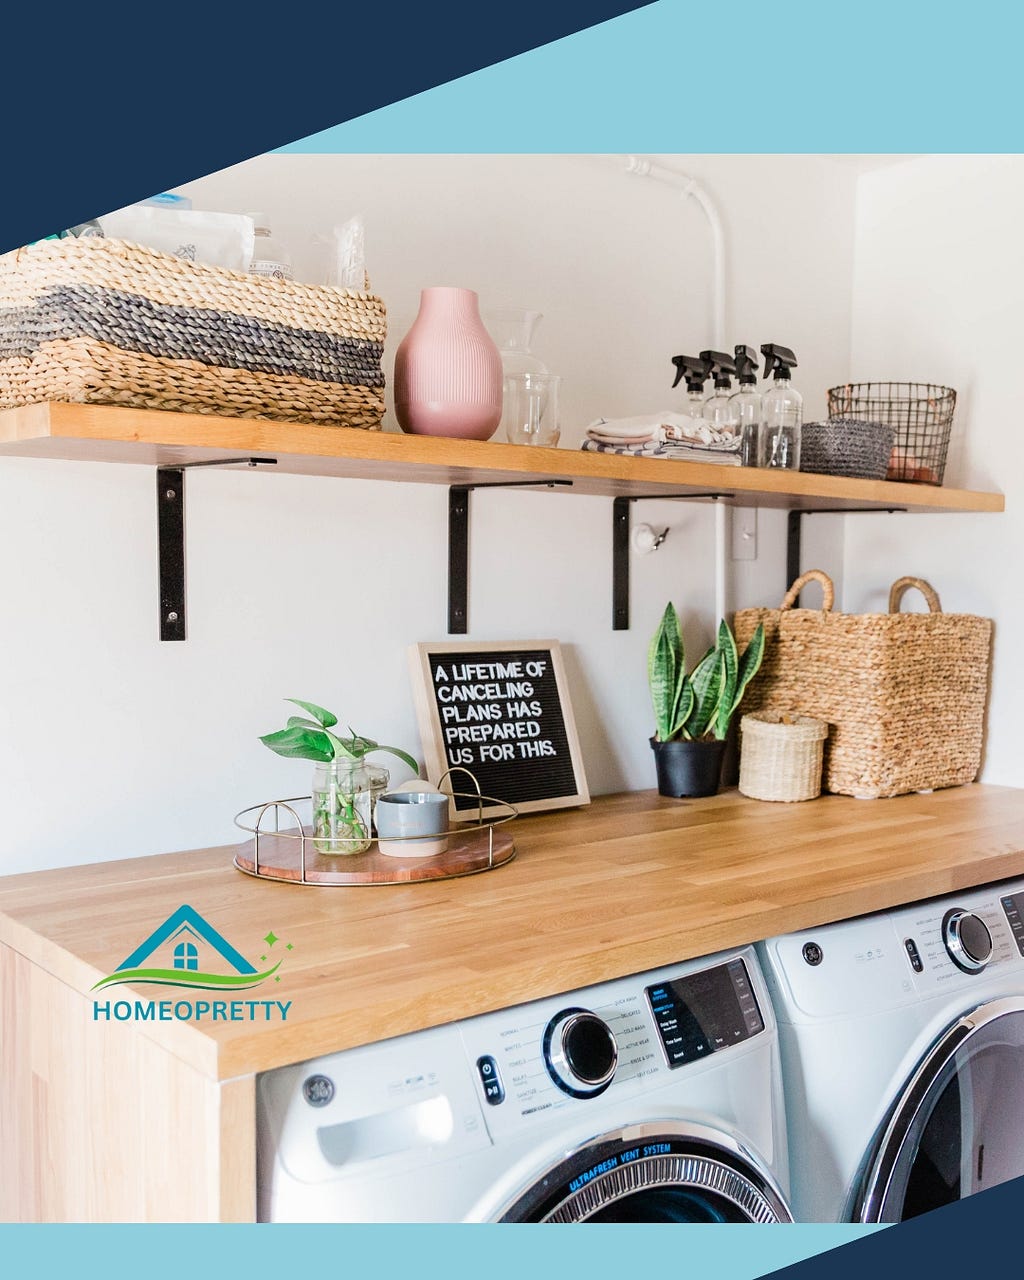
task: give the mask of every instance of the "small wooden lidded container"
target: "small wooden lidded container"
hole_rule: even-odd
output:
[[[765,711],[743,715],[741,722],[741,741],[739,791],[749,798],[767,801],[791,802],[813,799],[821,793],[823,747],[829,728],[825,721],[793,713]]]

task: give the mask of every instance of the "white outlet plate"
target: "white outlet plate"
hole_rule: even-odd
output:
[[[731,559],[736,560],[755,560],[757,556],[757,508],[734,507],[732,511],[731,534]]]

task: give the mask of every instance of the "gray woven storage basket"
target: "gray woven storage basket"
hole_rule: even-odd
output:
[[[793,583],[779,609],[745,609],[735,613],[734,630],[738,646],[747,644],[759,622],[765,624],[765,657],[761,668],[748,687],[743,707],[750,711],[796,709],[831,725],[824,753],[824,783],[827,791],[870,798],[971,783],[980,769],[988,685],[992,622],[980,616],[942,613],[937,593],[920,578],[901,578],[891,586],[888,614],[850,615],[832,611],[834,589],[830,578],[820,570],[810,570]],[[821,583],[824,595],[822,609],[792,608],[802,588],[813,579]],[[913,586],[928,600],[930,613],[899,613],[902,595]]]
[[[387,323],[383,301],[371,293],[314,286],[238,273],[186,260],[117,239],[72,238],[42,242],[0,257],[0,408],[49,401],[105,404],[380,429],[384,408],[384,377],[380,366]]]
[[[803,424],[801,447],[801,470],[805,472],[868,479],[885,479],[892,451],[895,427],[881,422],[849,418],[830,418],[825,421]]]

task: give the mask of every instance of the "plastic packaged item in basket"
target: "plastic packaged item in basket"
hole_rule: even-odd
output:
[[[266,214],[253,212],[249,216],[253,219],[255,235],[253,255],[248,269],[250,273],[267,279],[284,280],[294,280],[294,274],[291,255],[288,249],[272,231]]]
[[[240,272],[248,272],[254,253],[255,231],[253,219],[244,215],[143,205],[134,205],[103,216],[98,220],[106,237],[122,239],[190,261]]]
[[[136,203],[142,205],[157,207],[191,210],[192,206],[191,198],[172,192],[162,192]]]
[[[328,282],[336,287],[358,290],[365,289],[366,266],[365,257],[365,230],[362,215],[355,215],[341,225],[333,228],[333,278]]]

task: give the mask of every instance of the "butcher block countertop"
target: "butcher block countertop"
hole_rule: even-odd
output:
[[[393,886],[322,888],[257,881],[233,869],[231,846],[25,874],[0,880],[0,941],[91,1001],[214,997],[210,994],[148,986],[92,989],[183,904],[189,904],[260,970],[281,959],[278,977],[232,998],[291,1002],[286,1021],[97,1022],[97,1034],[144,1035],[213,1080],[225,1080],[832,921],[1024,874],[1024,790],[978,785],[872,802],[833,796],[795,805],[757,803],[730,791],[705,800],[675,801],[644,792],[597,798],[589,807],[519,818],[507,829],[516,836],[517,858],[500,869],[461,879]]]

